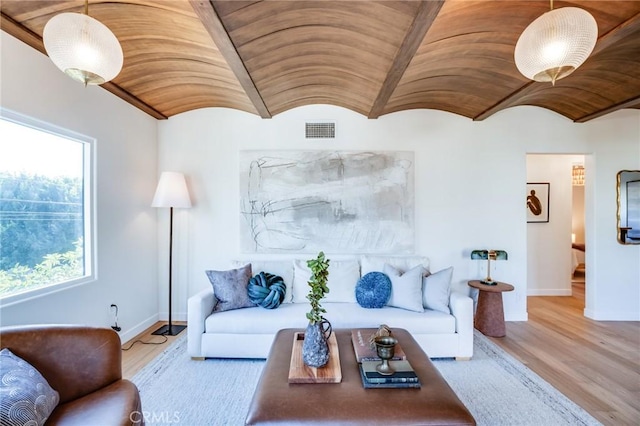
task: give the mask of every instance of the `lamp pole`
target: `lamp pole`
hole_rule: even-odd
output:
[[[188,193],[184,177],[181,173],[171,172],[163,172],[160,179],[152,205],[154,207],[169,207],[170,211],[169,238],[169,271],[168,282],[169,286],[168,305],[168,324],[151,333],[155,335],[165,335],[174,336],[178,334],[187,327],[183,325],[173,325],[172,320],[172,282],[173,274],[172,270],[173,262],[173,213],[174,207],[183,208],[191,208],[191,203]]]

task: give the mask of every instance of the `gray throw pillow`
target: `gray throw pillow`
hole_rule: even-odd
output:
[[[217,302],[212,312],[220,312],[230,310],[257,306],[249,300],[248,291],[248,283],[252,276],[251,264],[248,264],[243,267],[236,269],[221,271],[209,270],[205,272],[213,287],[214,294],[217,300]]]
[[[8,348],[0,350],[0,422],[1,426],[43,425],[60,401],[58,392],[51,388],[46,379],[29,363],[12,353]]]

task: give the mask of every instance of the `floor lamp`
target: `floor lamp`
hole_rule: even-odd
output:
[[[183,173],[173,172],[162,172],[152,203],[152,207],[165,208],[170,208],[169,249],[169,274],[168,278],[169,284],[168,324],[163,326],[151,334],[156,335],[167,335],[174,336],[178,334],[187,327],[183,325],[172,325],[172,257],[173,235],[173,208],[191,208],[191,203]]]

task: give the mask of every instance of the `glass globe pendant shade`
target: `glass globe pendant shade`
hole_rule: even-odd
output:
[[[573,7],[564,7],[547,12],[536,19],[524,30],[516,44],[514,57],[517,68],[527,78],[540,82],[553,82],[569,75],[585,61],[594,49],[598,33],[597,23],[591,14],[582,9]]]
[[[61,13],[50,19],[45,26],[43,34],[44,46],[49,57],[58,68],[75,80],[79,81],[86,85],[99,85],[111,80],[117,76],[123,66],[123,51],[116,37],[105,25],[88,15],[77,13]]]

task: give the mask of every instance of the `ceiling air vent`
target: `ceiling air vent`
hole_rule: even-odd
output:
[[[305,125],[305,139],[335,139],[335,122],[306,122]]]

